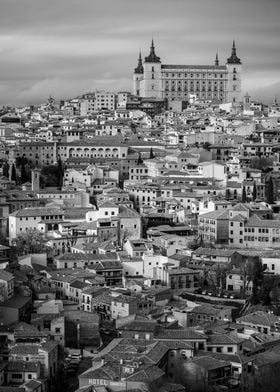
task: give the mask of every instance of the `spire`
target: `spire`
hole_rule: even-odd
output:
[[[139,51],[138,65],[137,66],[134,70],[134,73],[143,74],[144,70],[143,66],[142,61],[141,51]]]
[[[233,44],[232,48],[231,55],[227,60],[227,63],[230,64],[241,64],[241,62],[240,58],[237,57],[236,51],[235,40],[233,40]]]
[[[215,66],[219,66],[218,52],[217,54],[216,52],[215,65]]]
[[[145,57],[145,62],[155,63],[159,63],[160,62],[160,58],[155,54],[155,51],[154,40],[152,39],[150,50],[150,52],[149,56]]]

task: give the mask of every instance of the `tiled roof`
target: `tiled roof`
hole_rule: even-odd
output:
[[[106,201],[100,205],[99,208],[99,209],[102,208],[117,208],[119,207],[115,204],[109,201]]]
[[[217,210],[202,214],[201,213],[198,217],[199,220],[199,218],[214,219],[212,220],[219,219],[229,219],[229,210]]]
[[[38,345],[24,344],[17,344],[11,348],[10,354],[13,355],[37,355],[39,346]]]
[[[242,222],[246,220],[246,217],[242,216],[244,215],[239,214],[235,216],[229,219],[231,220],[229,221]]]
[[[280,220],[261,219],[258,215],[255,214],[251,216],[245,224],[245,227],[258,227],[265,228],[263,227],[270,228],[275,228],[279,229],[280,227]]]
[[[236,334],[232,333],[226,334],[228,333],[224,333],[220,334],[210,334],[208,337],[207,345],[234,345],[242,343],[246,339],[242,338],[244,339],[239,338]]]
[[[9,361],[7,367],[8,372],[38,372],[40,369],[40,364],[39,362],[35,362],[17,361]]]
[[[119,212],[118,217],[121,218],[140,218],[140,215],[134,210],[130,208],[123,205],[119,205]]]
[[[229,361],[225,361],[216,359],[209,355],[202,357],[194,357],[192,360],[192,362],[208,371],[223,367],[231,365],[231,364]]]
[[[187,268],[183,268],[183,267],[181,268],[176,268],[168,270],[169,271],[169,275],[178,275],[193,274],[191,275],[199,273],[198,271],[194,271],[194,270]]]
[[[112,302],[127,303],[132,303],[136,301],[136,298],[131,296],[125,295],[119,295],[121,296],[114,297],[112,298]]]
[[[190,340],[205,340],[207,336],[203,334],[195,331],[189,328],[185,329],[163,329],[156,334],[155,339],[158,340],[168,340],[173,339],[177,340],[181,339]]]
[[[81,260],[82,262],[83,260],[87,261],[88,259],[87,255],[84,254],[79,252],[75,253],[72,253],[68,252],[61,255],[54,257],[57,259],[61,261],[67,261],[72,260],[77,261]]]
[[[247,206],[241,203],[239,203],[235,205],[232,209],[232,211],[242,211],[246,212],[248,211],[248,207],[245,207]]]
[[[16,309],[19,309],[24,307],[29,303],[27,302],[31,302],[31,297],[25,297],[18,294],[16,294],[11,298],[5,301],[1,306],[8,307]]]
[[[9,281],[13,279],[14,279],[14,278],[13,274],[9,273],[9,272],[2,270],[0,272],[0,280]]]
[[[27,323],[23,322],[19,322],[14,325],[14,331],[15,337],[45,337],[48,336],[44,333],[40,331],[35,327]]]
[[[160,378],[165,374],[163,370],[162,371],[159,367],[152,365],[148,365],[141,367],[137,372],[137,370],[132,374],[125,378],[129,381],[141,382],[150,383],[151,383],[155,380]]]
[[[83,289],[88,286],[89,286],[89,284],[82,282],[78,280],[73,281],[75,282],[70,283],[70,286],[77,289]]]
[[[119,330],[130,331],[150,332],[152,332],[155,330],[156,326],[157,323],[154,321],[147,321],[137,320],[133,320],[133,321],[118,328]]]
[[[191,313],[200,314],[212,315],[215,316],[219,314],[221,310],[223,310],[227,307],[207,304],[202,304],[204,305],[199,305],[194,307],[191,311]]]
[[[111,270],[118,269],[122,270],[123,268],[123,267],[120,261],[117,260],[113,261],[109,260],[105,260],[103,261],[99,261],[94,264],[94,265],[88,267],[98,271],[110,269]]]
[[[276,322],[280,322],[280,317],[275,315],[271,313],[267,313],[263,311],[255,311],[257,312],[250,313],[237,319],[236,320],[237,323],[242,324],[260,325],[262,326],[269,327],[273,326]]]
[[[39,207],[37,208],[26,208],[19,210],[16,211],[10,214],[11,216],[20,217],[31,217],[40,216],[59,215],[63,215],[63,211],[58,209],[48,208],[43,207]]]
[[[232,249],[222,249],[206,248],[200,247],[194,251],[193,254],[197,256],[202,255],[214,256],[229,257],[236,253],[236,250]]]

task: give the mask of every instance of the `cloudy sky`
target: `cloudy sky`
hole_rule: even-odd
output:
[[[280,0],[0,0],[0,104],[18,104],[39,102],[46,99],[50,94],[57,99],[103,88],[109,90],[132,89],[132,69],[136,66],[139,48],[144,56],[148,54],[151,38],[155,39],[156,51],[164,63],[185,64],[211,64],[218,51],[221,64],[229,57],[233,38],[236,42],[238,55],[243,61],[243,92],[250,91],[280,82],[280,26],[279,22],[280,8]]]

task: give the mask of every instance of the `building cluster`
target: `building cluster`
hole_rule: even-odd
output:
[[[0,115],[0,160],[1,166],[0,195],[0,392],[43,392],[65,390],[83,392],[150,391],[240,391],[277,390],[280,365],[280,199],[279,195],[280,163],[280,105],[275,101],[271,106],[253,102],[248,94],[241,98],[241,63],[234,44],[226,66],[220,65],[217,57],[213,66],[162,65],[152,42],[150,53],[142,64],[141,55],[134,76],[134,91],[116,93],[97,91],[59,102],[50,97],[45,104],[20,108],[2,108]]]

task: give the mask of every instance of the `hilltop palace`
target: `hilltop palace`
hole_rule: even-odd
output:
[[[187,101],[190,95],[196,95],[198,99],[215,101],[221,103],[239,103],[241,95],[241,60],[237,57],[235,43],[233,40],[231,55],[225,65],[219,65],[218,54],[213,65],[178,65],[162,64],[161,59],[156,55],[153,39],[152,41],[149,54],[142,63],[141,52],[139,55],[138,64],[134,71],[133,82],[133,94],[143,97],[149,97],[161,99],[165,98],[170,101]]]

